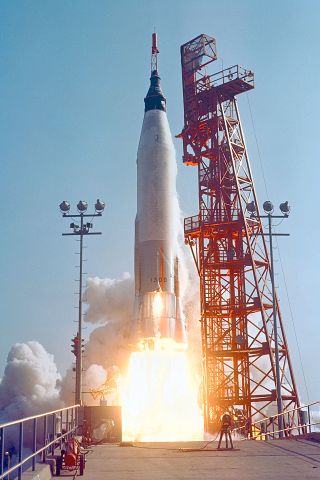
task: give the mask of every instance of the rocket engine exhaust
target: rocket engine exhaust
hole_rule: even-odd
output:
[[[166,100],[161,89],[157,65],[157,58],[158,50],[156,42],[156,34],[153,35],[151,70],[150,87],[144,100],[145,110],[137,156],[137,212],[135,224],[135,318],[134,333],[139,339],[154,337],[170,338],[177,342],[186,342],[185,326],[181,311],[179,289],[179,261],[177,255],[177,222],[176,163],[174,147],[166,113]]]

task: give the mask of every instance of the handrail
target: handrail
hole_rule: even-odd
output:
[[[251,70],[236,64],[230,67],[224,69],[213,74],[209,75],[202,76],[195,82],[196,92],[198,94],[211,88],[212,87],[218,88],[234,80],[242,80],[247,83],[253,87],[254,81],[254,74]]]
[[[73,406],[63,408],[16,420],[0,424],[0,480],[5,478],[9,479],[9,474],[18,470],[18,480],[22,479],[22,467],[32,460],[32,471],[35,471],[36,461],[37,455],[42,454],[42,462],[45,463],[47,451],[53,454],[55,445],[59,444],[62,445],[62,440],[69,437],[72,433],[76,431],[78,427],[77,416],[79,405],[71,405]],[[19,445],[18,454],[18,462],[10,468],[8,452],[5,452],[5,437],[7,428],[19,427],[18,440]],[[32,453],[23,458],[24,436],[24,427],[27,422],[31,422],[32,432]],[[43,428],[39,428],[42,435],[42,440],[38,443],[41,445],[37,448],[37,442],[39,435],[38,420],[43,418]],[[60,419],[61,432],[57,432],[56,419]],[[6,470],[4,470],[4,460],[5,454],[7,454],[8,464]],[[48,419],[52,418],[52,425],[48,427]],[[63,431],[63,425],[65,425],[65,429]],[[50,438],[48,442],[48,434]]]
[[[263,438],[266,440],[271,436],[274,438],[281,433],[292,436],[292,431],[297,430],[299,435],[300,433],[305,434],[309,431],[309,433],[313,433],[311,427],[320,425],[320,421],[312,421],[312,412],[310,412],[311,407],[318,405],[320,406],[320,401],[316,401],[308,404],[290,409],[276,415],[262,417],[261,419],[257,420],[250,425],[250,438],[254,440]],[[283,421],[283,425],[288,425],[281,429],[274,427],[278,424],[277,419],[282,416]],[[244,426],[233,429],[233,433],[242,433],[244,429]],[[308,419],[303,420],[301,413],[307,414]],[[272,431],[267,429],[272,425]]]
[[[64,434],[48,443],[44,446],[40,448],[34,453],[33,453],[26,457],[20,462],[16,464],[12,467],[4,472],[0,477],[0,479],[1,479],[9,475],[20,467],[22,466],[29,461],[36,455],[40,454],[46,450],[51,446],[55,444],[60,440],[68,435],[74,431],[76,427],[70,430]]]
[[[23,419],[17,419],[17,420],[1,424],[0,425],[0,429],[3,428],[17,424],[21,423],[38,418],[42,418],[42,417],[51,415],[57,413],[62,412],[68,409],[76,408],[80,406],[79,404],[75,404],[75,405],[70,406],[40,414],[32,416],[21,418]]]

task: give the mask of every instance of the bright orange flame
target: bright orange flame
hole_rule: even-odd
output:
[[[198,403],[198,386],[190,371],[187,352],[182,350],[180,345],[171,340],[166,339],[152,338],[140,344],[141,351],[132,353],[129,364],[128,373],[123,385],[122,398],[123,441],[178,441],[203,440],[203,420]],[[153,350],[147,349],[150,344],[155,345]]]
[[[153,313],[155,317],[160,317],[162,313],[163,308],[161,295],[160,291],[158,291],[154,293],[153,306]]]

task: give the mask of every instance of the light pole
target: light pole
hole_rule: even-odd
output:
[[[273,236],[290,236],[286,233],[272,233],[272,219],[281,219],[288,218],[290,212],[290,208],[288,201],[281,203],[279,207],[282,215],[273,215],[274,208],[272,203],[266,200],[263,204],[263,208],[266,215],[259,215],[257,212],[256,205],[254,201],[247,204],[247,209],[253,219],[255,217],[260,219],[267,218],[268,220],[268,233],[261,232],[261,235],[269,237],[270,241],[270,273],[272,289],[273,322],[274,338],[274,349],[276,377],[276,390],[277,406],[278,420],[279,438],[283,438],[283,407],[281,389],[281,379],[279,355],[278,330],[277,321],[277,304],[275,284],[274,273],[273,241]]]
[[[70,223],[70,228],[74,231],[71,233],[62,233],[63,236],[80,236],[80,249],[79,253],[80,257],[79,266],[79,287],[78,310],[78,331],[76,336],[72,340],[73,353],[76,355],[76,371],[75,394],[75,404],[82,405],[82,355],[83,351],[82,338],[82,294],[83,260],[83,237],[86,235],[101,235],[101,232],[89,232],[93,225],[91,222],[84,223],[84,219],[88,217],[94,218],[92,217],[102,216],[106,204],[98,199],[95,204],[95,212],[91,214],[86,213],[88,206],[87,202],[81,200],[77,205],[78,214],[70,214],[70,205],[67,201],[63,201],[59,206],[63,217],[70,218],[80,218],[80,225],[73,223],[75,222]]]

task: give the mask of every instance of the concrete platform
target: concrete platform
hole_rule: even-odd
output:
[[[36,469],[33,473],[30,469],[24,472],[22,476],[23,480],[51,480],[52,478],[51,472],[50,465],[46,464],[38,464],[36,465]]]
[[[266,480],[287,479],[298,480],[320,479],[320,444],[303,440],[276,440],[268,442],[243,440],[234,442],[235,451],[216,451],[217,442],[213,442],[204,449],[205,442],[167,443],[136,443],[128,447],[121,447],[117,445],[101,445],[93,447],[88,456],[83,480],[204,480],[208,479],[231,480],[249,480],[253,479]],[[200,449],[193,451],[187,449]]]

